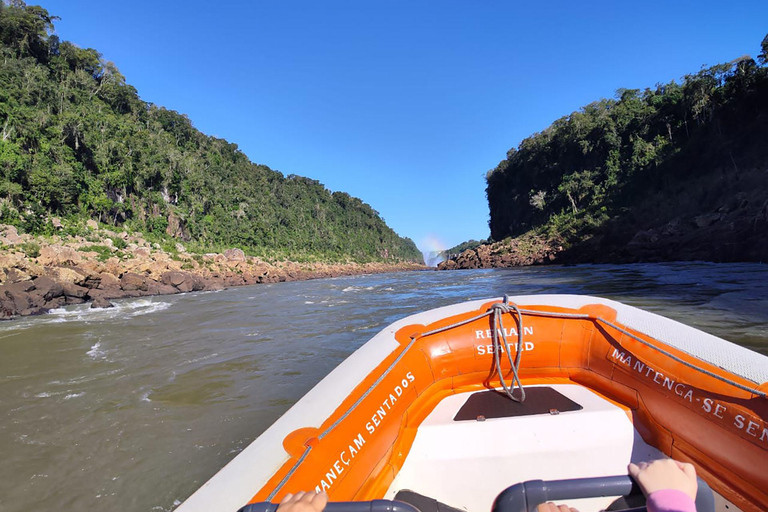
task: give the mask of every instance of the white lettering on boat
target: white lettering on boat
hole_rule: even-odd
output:
[[[345,467],[349,466],[365,443],[365,439],[361,433],[358,434],[349,444],[346,450],[342,450],[337,460],[332,465],[321,480],[321,482],[315,489],[317,493],[328,490],[336,479],[344,472]]]
[[[395,386],[393,390],[376,411],[371,417],[371,421],[367,422],[365,426],[369,434],[373,434],[394,403],[401,397],[403,393],[415,379],[412,373],[408,372],[405,377],[401,380],[400,384]]]
[[[494,354],[494,345],[477,345],[477,354],[479,355]],[[529,341],[525,341],[522,346],[522,352],[533,350],[534,348],[534,343]],[[515,343],[508,343],[507,345],[510,353],[515,353],[517,345],[515,341]],[[501,347],[500,350],[502,352],[505,351]],[[503,347],[503,345],[499,346]]]
[[[637,359],[633,360],[631,355],[614,348],[610,357],[625,367],[631,372],[635,372],[647,379],[651,380],[657,385],[667,389],[691,404],[701,404],[693,406],[707,415],[722,420],[726,419],[729,403],[721,403],[712,398],[694,395],[694,390],[685,384],[677,381]],[[763,421],[759,423],[748,418],[742,414],[735,414],[732,424],[738,430],[768,445],[768,427]]]
[[[740,430],[745,430],[746,433],[752,436],[757,438],[760,432],[759,441],[768,441],[768,427],[763,427],[760,431],[760,424],[757,423],[751,420],[745,425],[746,418],[742,414],[737,414],[734,419],[734,425]]]
[[[656,384],[667,389],[690,403],[693,403],[694,397],[693,390],[686,385],[673,379],[643,362],[636,360],[633,361],[631,356],[614,348],[611,357],[631,370],[651,380]]]
[[[507,337],[515,336],[516,338],[518,335],[518,331],[514,328],[505,328],[503,329],[497,329],[497,333],[501,338],[502,334]],[[476,339],[492,339],[492,332],[491,328],[486,330],[476,330],[475,335]],[[523,327],[523,335],[533,335],[534,333],[533,327]]]
[[[337,458],[333,463],[315,488],[315,492],[328,491],[334,483],[351,463],[366,443],[366,440],[361,431],[349,444],[346,450],[342,450]],[[375,411],[370,420],[365,426],[369,435],[373,435],[384,419],[404,392],[415,380],[413,373],[408,371],[405,376],[392,390]]]

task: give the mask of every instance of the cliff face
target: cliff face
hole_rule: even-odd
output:
[[[562,238],[530,233],[481,246],[464,252],[442,263],[438,269],[494,268],[551,263],[626,263],[667,261],[768,262],[768,170],[731,171],[727,170],[692,181],[685,186],[659,192],[639,201],[623,216],[608,220],[590,235],[566,248]]]
[[[689,183],[687,187],[666,191],[652,195],[634,206],[628,215],[609,221],[590,238],[572,247],[561,255],[561,262],[605,262],[686,261],[698,260],[718,262],[736,262],[740,261],[761,262],[768,261],[768,170],[731,171],[719,173]]]

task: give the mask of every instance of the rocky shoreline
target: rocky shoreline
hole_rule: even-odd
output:
[[[56,236],[44,238],[21,234],[12,226],[0,225],[0,319],[41,314],[63,306],[90,302],[92,308],[112,306],[111,300],[124,298],[217,290],[237,286],[406,270],[422,270],[424,266],[411,263],[327,263],[267,262],[251,256],[236,248],[226,250],[222,253],[191,254],[180,244],[176,244],[175,251],[165,251],[157,244],[148,242],[141,235],[100,230],[93,222],[89,227],[93,233],[88,236]]]
[[[525,266],[555,262],[558,256],[563,250],[562,244],[533,235],[525,235],[520,237],[489,244],[484,244],[472,249],[468,249],[457,255],[440,263],[436,270],[478,269],[485,268],[502,268],[518,266]]]

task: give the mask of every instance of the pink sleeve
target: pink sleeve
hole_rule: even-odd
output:
[[[695,503],[685,492],[673,489],[666,489],[652,492],[647,499],[647,508],[648,512],[696,512]]]

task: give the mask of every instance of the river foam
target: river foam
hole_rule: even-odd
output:
[[[161,301],[149,299],[116,301],[114,307],[91,309],[88,304],[71,307],[52,309],[41,320],[56,323],[73,321],[98,322],[123,317],[132,318],[162,311],[170,307],[172,302]]]

